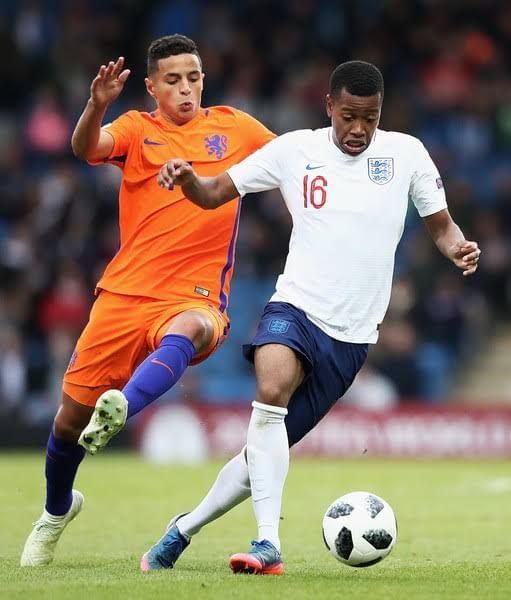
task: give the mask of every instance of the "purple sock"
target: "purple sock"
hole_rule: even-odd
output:
[[[52,430],[48,439],[45,470],[47,489],[46,503],[45,508],[51,514],[57,516],[67,513],[72,503],[72,490],[73,484],[78,467],[83,459],[85,453],[85,449],[75,443],[62,440],[55,437]]]
[[[128,402],[128,419],[136,414],[172,387],[179,379],[189,364],[195,354],[195,349],[190,339],[182,335],[168,334],[162,339],[159,347],[141,363],[123,390]]]

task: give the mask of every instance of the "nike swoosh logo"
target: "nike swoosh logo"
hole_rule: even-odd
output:
[[[322,168],[326,165],[315,165],[307,164],[306,166],[306,170],[313,170],[321,168]]]
[[[163,367],[167,369],[171,374],[174,378],[174,373],[171,367],[163,362],[157,359],[152,359],[150,363],[155,364]]]
[[[165,145],[167,144],[155,141],[152,140],[147,137],[145,139],[144,137],[143,143],[147,145]]]

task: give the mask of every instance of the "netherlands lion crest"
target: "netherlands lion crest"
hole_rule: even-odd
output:
[[[377,184],[384,185],[391,181],[394,175],[394,158],[368,158],[368,173],[370,180]]]
[[[228,138],[224,135],[214,134],[204,138],[206,148],[210,156],[214,154],[219,161],[222,158],[227,149]]]

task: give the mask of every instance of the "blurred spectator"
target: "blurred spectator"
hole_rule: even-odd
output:
[[[38,153],[45,155],[61,155],[68,150],[71,131],[69,123],[58,104],[57,97],[57,92],[49,86],[45,86],[39,90],[36,98],[35,103],[28,117],[27,122],[26,132],[28,147],[31,152]]]
[[[445,348],[446,352],[454,356],[460,352],[462,343],[464,339],[465,321],[465,306],[469,301],[464,291],[461,279],[457,273],[440,274],[434,282],[431,292],[425,297],[420,299],[415,309],[415,320],[419,334],[423,340],[435,343]]]
[[[511,295],[511,244],[509,236],[505,234],[502,224],[497,214],[492,211],[486,210],[478,213],[475,226],[475,231],[481,245],[484,249],[484,256],[481,262],[481,268],[479,277],[494,311],[500,316],[509,315]]]
[[[90,308],[88,300],[89,295],[84,284],[83,278],[77,265],[67,263],[63,265],[61,271],[57,276],[56,280],[46,295],[44,295],[40,303],[39,318],[40,327],[43,332],[50,334],[56,331],[65,332],[70,336],[72,340],[76,339],[86,322]]]
[[[353,406],[365,410],[388,410],[396,407],[399,402],[399,394],[397,389],[392,380],[376,370],[371,366],[370,362],[366,362],[357,375],[352,385],[342,399],[342,405]]]
[[[26,369],[23,345],[23,340],[18,330],[14,327],[8,324],[0,325],[0,414],[7,411],[11,411],[19,408],[26,392]]]
[[[410,321],[389,319],[381,326],[379,342],[371,354],[378,370],[392,381],[396,387],[400,397],[409,401],[417,400],[421,394],[421,380],[417,357],[417,339],[415,329]]]

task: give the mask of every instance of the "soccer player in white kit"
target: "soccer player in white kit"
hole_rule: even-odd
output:
[[[199,177],[188,163],[180,159],[170,160],[158,174],[161,185],[179,184],[188,198],[204,208],[213,209],[240,195],[279,188],[294,222],[284,273],[278,277],[276,290],[264,312],[253,343],[244,350],[255,363],[257,389],[244,450],[223,468],[211,490],[193,512],[175,517],[165,536],[144,555],[141,565],[143,570],[172,567],[195,533],[251,494],[259,533],[249,552],[232,555],[229,563],[233,572],[282,574],[284,570],[280,552],[279,527],[282,493],[289,466],[289,448],[311,430],[347,389],[366,358],[368,343],[375,343],[390,298],[395,252],[403,231],[409,197],[415,205],[439,250],[467,275],[474,274],[481,253],[476,242],[466,240],[448,212],[442,180],[423,143],[410,135],[378,129],[383,97],[383,78],[376,66],[358,60],[340,64],[332,73],[325,106],[332,125],[323,129],[294,131],[280,136],[225,173],[213,178]]]

